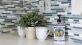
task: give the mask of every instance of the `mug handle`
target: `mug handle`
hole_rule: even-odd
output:
[[[47,31],[47,32],[46,38],[49,34],[50,32],[50,30]]]

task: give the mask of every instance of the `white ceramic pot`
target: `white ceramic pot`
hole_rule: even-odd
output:
[[[50,32],[47,28],[48,27],[36,27],[36,33],[37,39],[41,40],[39,41],[44,41],[47,37]]]
[[[21,37],[25,37],[25,31],[23,27],[19,26],[17,26],[18,31],[18,35]]]
[[[25,27],[26,37],[28,39],[35,39],[36,37],[36,32],[35,27],[27,27],[29,28]]]

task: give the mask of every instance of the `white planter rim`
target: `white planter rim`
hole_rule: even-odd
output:
[[[24,27],[27,28],[32,28],[30,27]]]
[[[34,29],[36,28],[34,27],[25,27],[25,30],[29,31],[36,31]],[[27,29],[28,29],[29,30],[27,30]]]
[[[48,28],[46,27],[42,27],[43,28]],[[40,28],[40,27],[36,27],[36,28]]]

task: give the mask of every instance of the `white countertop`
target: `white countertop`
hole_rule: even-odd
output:
[[[0,34],[0,45],[82,45],[82,44],[80,44],[74,43],[70,41],[62,42],[54,42],[54,41],[52,37],[49,38],[44,41],[40,41],[36,39],[32,40],[29,40],[25,38],[21,37],[20,37],[16,34]]]

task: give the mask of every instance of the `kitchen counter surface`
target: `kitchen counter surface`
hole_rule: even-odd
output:
[[[0,45],[82,45],[82,44],[71,42],[71,40],[68,40],[64,42],[54,42],[53,37],[49,37],[44,41],[40,41],[36,39],[32,40],[29,40],[23,37],[20,37],[16,34],[0,34]]]

